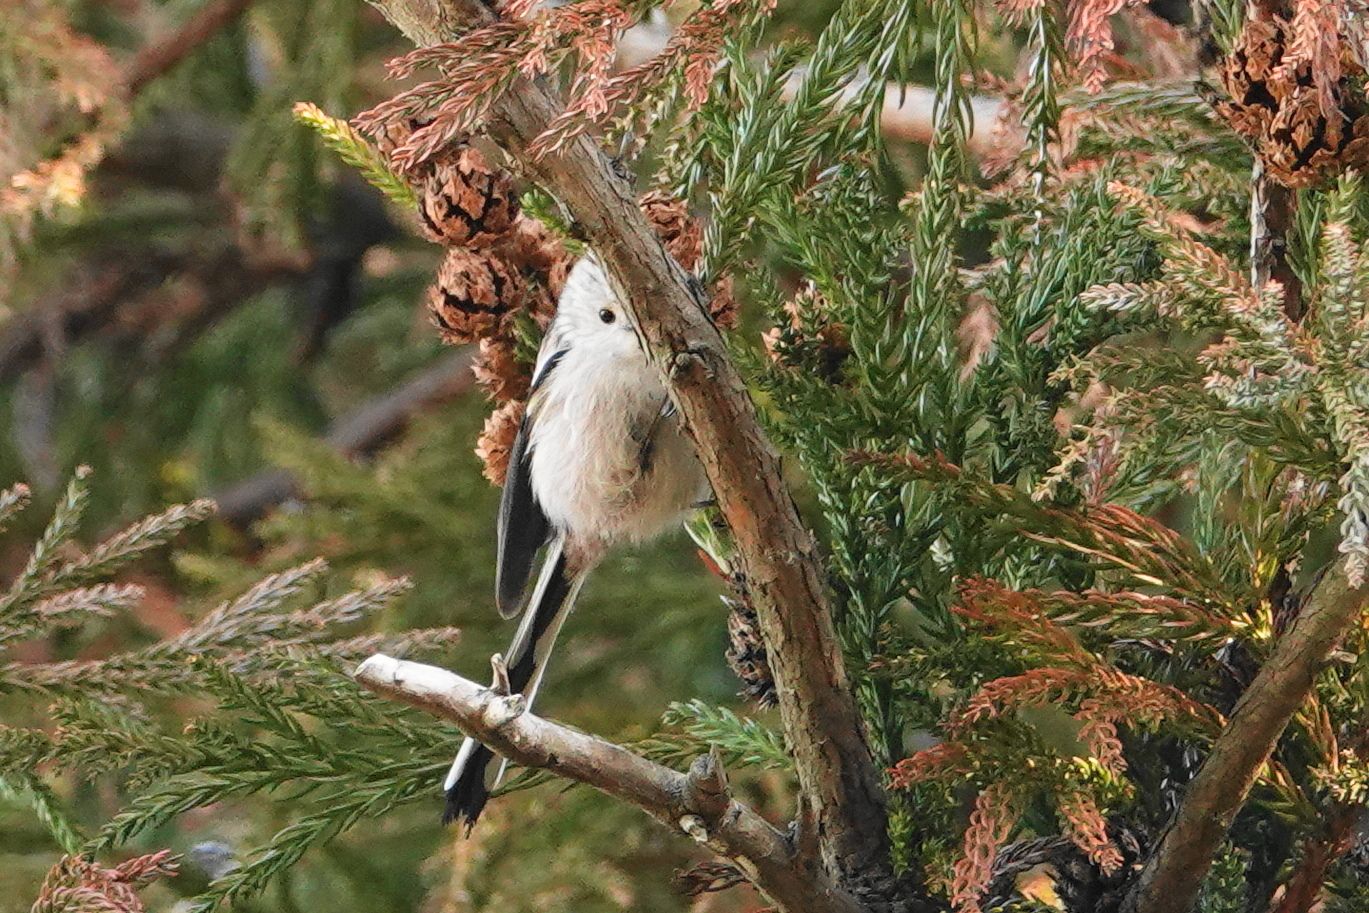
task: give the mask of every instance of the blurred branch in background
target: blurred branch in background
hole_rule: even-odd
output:
[[[466,347],[449,353],[395,390],[375,398],[336,420],[322,440],[346,457],[362,456],[388,443],[416,416],[468,391],[476,384],[472,373],[473,349]],[[215,496],[221,518],[237,526],[247,526],[270,508],[288,499],[295,491],[295,482],[288,471],[269,470],[233,485]]]
[[[134,55],[126,70],[125,81],[127,94],[135,95],[151,82],[166,73],[243,14],[256,0],[210,0],[195,11],[182,25],[169,35],[152,40]]]

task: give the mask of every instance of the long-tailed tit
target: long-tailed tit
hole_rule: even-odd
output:
[[[627,312],[592,254],[573,267],[558,302],[557,314],[541,345],[526,413],[513,446],[498,519],[497,606],[505,618],[524,613],[505,659],[510,690],[533,701],[553,644],[589,571],[618,543],[648,540],[673,526],[708,491],[702,470]],[[489,797],[486,774],[493,752],[467,737],[444,783],[447,799],[445,820],[461,819],[473,826]],[[525,608],[522,598],[537,555],[545,547],[541,569]]]

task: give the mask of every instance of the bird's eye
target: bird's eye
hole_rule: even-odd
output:
[[[611,310],[606,308],[599,310],[598,315],[601,321],[606,324],[612,324],[616,319],[616,314]]]

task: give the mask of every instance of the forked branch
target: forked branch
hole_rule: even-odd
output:
[[[1287,630],[1237,705],[1203,765],[1186,792],[1174,818],[1123,908],[1128,913],[1164,910],[1184,913],[1192,908],[1204,878],[1236,814],[1290,719],[1303,703],[1335,646],[1365,609],[1369,586],[1351,586],[1343,559],[1332,566],[1315,587],[1292,626]]]
[[[795,913],[860,913],[862,907],[849,895],[834,886],[814,860],[799,855],[789,838],[754,811],[731,797],[721,764],[713,754],[698,758],[687,775],[649,761],[620,746],[531,714],[520,695],[503,695],[437,667],[376,655],[363,662],[354,674],[359,683],[384,697],[397,699],[451,722],[501,755],[521,765],[543,769],[593,787],[647,812],[671,829],[685,833],[732,864],[785,911]]]

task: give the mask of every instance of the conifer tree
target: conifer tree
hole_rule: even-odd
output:
[[[434,811],[435,785],[462,731],[521,767],[491,807],[552,793],[551,780],[586,786],[537,820],[578,874],[558,876],[586,909],[661,904],[647,869],[610,872],[588,816],[644,812],[680,844],[699,847],[675,888],[788,911],[1355,911],[1369,901],[1369,732],[1369,399],[1369,209],[1360,170],[1369,154],[1363,23],[1348,2],[1196,2],[1178,27],[1150,7],[1095,3],[844,0],[802,41],[770,26],[801,21],[784,3],[714,0],[668,11],[635,1],[372,0],[414,48],[389,63],[393,94],[356,113],[331,93],[356,50],[338,35],[354,4],[298,0],[307,18],[223,167],[241,185],[234,253],[294,249],[314,282],[337,248],[310,242],[304,221],[327,148],[385,196],[378,211],[435,245],[424,311],[487,397],[489,415],[426,422],[368,467],[272,417],[260,433],[307,502],[255,525],[252,554],[273,573],[247,573],[242,547],[200,532],[179,572],[232,592],[173,635],[91,657],[17,659],[0,668],[0,698],[22,715],[0,728],[0,781],[61,848],[34,909],[141,908],[133,887],[178,871],[156,840],[175,820],[206,808],[284,809],[274,833],[187,891],[199,911],[259,897],[307,869],[310,857]],[[706,570],[669,578],[660,596],[721,646],[751,706],[733,710],[659,674],[661,725],[651,733],[595,726],[594,700],[534,716],[516,696],[466,677],[490,652],[470,590],[489,565],[449,517],[490,511],[529,388],[531,363],[571,261],[589,249],[604,261],[698,450],[717,503],[688,524]],[[30,137],[3,201],[16,276],[28,276],[45,227],[126,128],[135,94],[166,72],[167,48],[241,15],[247,3],[209,2],[171,39],[132,56],[119,93],[100,82],[113,58],[54,5],[8,34],[14,86],[60,85],[53,102],[85,117],[51,155]],[[83,549],[75,543],[92,494],[78,471],[0,598],[0,650],[107,623],[148,600],[124,568],[210,516],[206,500],[167,510]],[[671,636],[640,586],[603,592],[622,639]],[[537,871],[470,898],[483,908],[545,909]],[[69,783],[111,782],[122,808],[89,829]],[[466,890],[487,837],[478,834],[440,860]],[[670,30],[643,62],[621,61],[628,39]],[[402,597],[423,606],[400,629],[379,623]],[[463,631],[437,625],[446,601],[459,605]],[[19,486],[0,497],[6,519],[29,498]],[[338,323],[301,347],[312,358]],[[413,565],[418,586],[384,574]],[[290,156],[260,138],[289,134]]]

